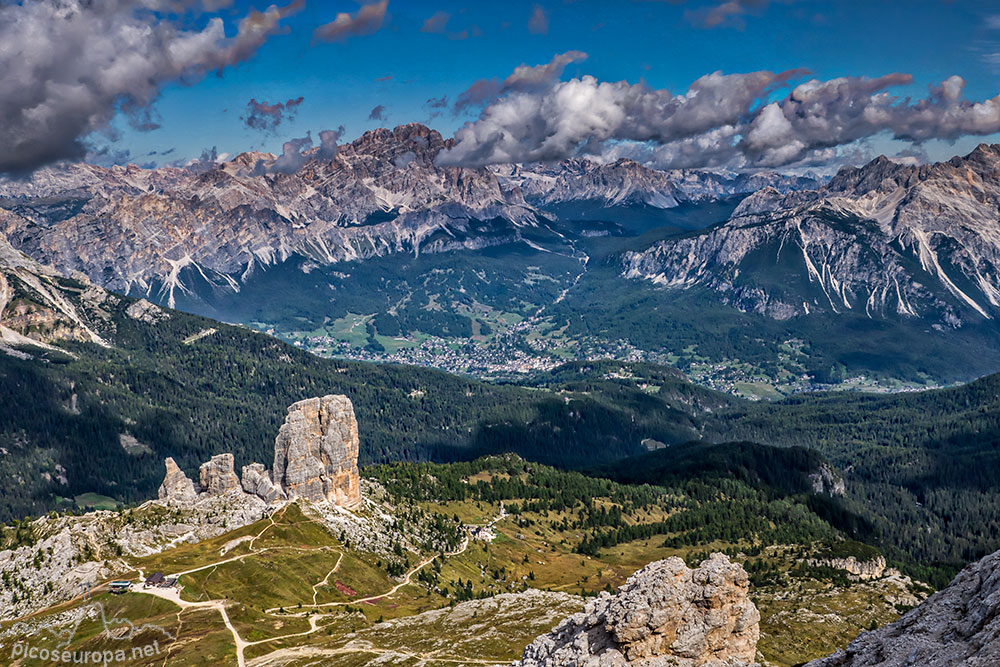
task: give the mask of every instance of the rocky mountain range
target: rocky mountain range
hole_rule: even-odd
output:
[[[215,287],[237,290],[242,277],[296,254],[325,263],[396,252],[434,251],[491,244],[490,235],[510,239],[519,226],[537,224],[535,214],[516,190],[504,190],[495,176],[487,171],[436,167],[432,160],[446,144],[439,133],[417,124],[376,130],[341,148],[332,159],[320,159],[316,150],[295,174],[272,170],[278,159],[270,154],[244,153],[226,163],[204,167],[144,169],[132,165],[106,168],[83,164],[40,170],[28,181],[6,181],[0,188],[4,208],[0,213],[0,228],[18,249],[67,273],[79,270],[104,287],[173,303],[174,290],[191,288],[183,277],[195,274]],[[486,225],[483,234],[469,233],[475,225]],[[491,229],[488,220],[503,220],[499,229]]]
[[[768,186],[745,199],[725,224],[688,237],[661,240],[645,250],[626,253],[622,260],[622,275],[673,288],[707,287],[717,292],[721,300],[743,311],[761,313],[780,320],[820,311],[832,313],[859,312],[873,318],[924,318],[940,329],[960,327],[967,323],[993,319],[1000,310],[1000,147],[981,145],[969,155],[934,164],[918,166],[898,164],[881,157],[860,168],[843,168],[829,183],[817,189],[782,193]]]
[[[30,179],[0,181],[0,229],[17,249],[68,274],[78,270],[103,287],[172,305],[178,290],[215,289],[235,291],[253,273],[296,255],[324,264],[396,253],[420,253],[479,248],[522,240],[522,229],[548,224],[555,216],[543,207],[564,202],[592,201],[600,205],[640,205],[661,209],[688,202],[746,193],[765,186],[787,189],[813,185],[815,180],[768,173],[729,176],[700,171],[657,171],[624,159],[608,165],[577,159],[557,164],[474,169],[436,166],[435,157],[453,141],[418,123],[371,131],[335,151],[320,147],[292,156],[245,152],[224,163],[196,162],[186,167],[141,168],[135,165],[104,167],[81,163],[38,170]]]
[[[810,176],[794,176],[765,171],[749,173],[730,174],[701,170],[654,170],[629,159],[620,159],[612,163],[601,163],[584,158],[573,158],[555,164],[503,165],[493,169],[502,182],[519,188],[527,202],[540,207],[569,202],[592,202],[599,206],[639,205],[663,209],[675,207],[682,203],[718,199],[753,192],[768,186],[784,192],[817,186],[817,178]]]
[[[67,279],[54,269],[35,261],[16,249],[0,233],[0,347],[10,350],[15,346],[47,347],[49,343],[60,340],[78,340],[106,344],[90,323],[87,314],[76,305],[81,298],[104,298],[104,291],[86,284]]]

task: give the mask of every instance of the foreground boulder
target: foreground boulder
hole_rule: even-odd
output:
[[[165,478],[158,490],[158,498],[169,503],[191,503],[198,499],[194,484],[178,466],[171,457],[167,457],[164,462],[166,470]]]
[[[566,619],[549,634],[541,636],[526,648],[519,667],[744,667],[754,662],[759,634],[759,613],[748,597],[748,576],[742,567],[720,554],[714,554],[693,571],[676,557],[651,563],[634,574],[615,596],[605,593],[587,604],[583,611]]]
[[[1000,550],[967,567],[945,588],[933,595],[894,623],[875,631],[862,633],[847,648],[827,657],[810,662],[806,667],[910,667],[983,667],[1000,665]]]
[[[356,507],[361,504],[359,473],[357,464],[359,449],[358,427],[351,401],[344,395],[330,395],[298,402],[288,407],[288,414],[276,438],[273,471],[273,483],[282,489],[289,498],[301,497],[313,501],[327,500],[348,508]]]

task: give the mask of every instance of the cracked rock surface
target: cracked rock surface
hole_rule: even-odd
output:
[[[527,647],[517,667],[741,667],[753,664],[759,632],[760,615],[748,595],[748,576],[742,567],[721,554],[714,554],[697,568],[689,569],[681,559],[675,557],[652,563],[633,574],[615,596],[605,593],[585,606],[584,610],[566,619],[550,633],[540,637]]]

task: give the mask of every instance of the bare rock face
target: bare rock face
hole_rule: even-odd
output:
[[[852,555],[845,558],[836,558],[814,559],[810,562],[816,565],[828,566],[837,569],[843,570],[855,576],[864,581],[869,581],[882,577],[886,570],[887,564],[885,558],[880,556],[862,562]]]
[[[197,500],[197,494],[193,483],[177,465],[171,457],[167,457],[165,461],[166,473],[164,480],[158,491],[158,499],[174,503],[192,503]]]
[[[200,467],[200,485],[202,491],[214,496],[222,495],[231,490],[240,488],[240,481],[234,471],[234,457],[230,452],[213,456],[208,462],[203,463]]]
[[[830,496],[840,496],[842,497],[846,495],[846,486],[842,476],[827,463],[823,463],[817,470],[809,475],[809,479],[812,485],[813,491],[818,494],[826,494]]]
[[[967,567],[945,588],[936,593],[896,622],[872,632],[861,633],[847,648],[827,657],[810,662],[806,667],[910,667],[983,667],[1000,665],[1000,550]]]
[[[956,329],[969,323],[997,317],[1000,305],[996,286],[1000,280],[1000,225],[997,214],[1000,197],[1000,145],[980,145],[971,154],[944,162],[916,166],[897,164],[882,156],[861,167],[844,169],[820,189],[782,194],[768,187],[743,200],[725,224],[682,237],[661,240],[644,250],[622,254],[622,274],[673,289],[709,288],[728,306],[781,320],[818,313],[839,314],[854,311],[875,319],[922,318],[939,330]],[[795,271],[796,279],[777,284],[767,278],[774,271]],[[772,257],[775,265],[761,264],[761,257]]]
[[[274,485],[269,472],[262,463],[253,463],[242,468],[242,487],[246,493],[255,495],[269,503],[273,503],[287,499],[285,493],[279,488]]]
[[[587,604],[583,611],[566,619],[549,634],[540,637],[527,647],[517,667],[559,667],[570,665],[582,667],[744,667],[753,664],[759,633],[760,614],[748,596],[748,576],[740,565],[732,563],[723,554],[714,554],[693,571],[676,557],[651,563],[633,575],[616,595],[604,594]]]
[[[300,497],[315,501],[328,500],[345,507],[356,507],[361,503],[359,474],[357,464],[359,449],[358,428],[351,401],[344,395],[330,395],[304,400],[292,405],[275,441],[274,482],[291,498]]]
[[[125,312],[130,318],[151,324],[155,324],[170,317],[170,315],[157,306],[144,299],[139,299],[130,305]]]

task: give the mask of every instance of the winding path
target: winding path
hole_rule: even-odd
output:
[[[321,628],[319,622],[332,614],[284,613],[284,617],[299,617],[308,616],[310,630],[248,642],[244,640],[232,623],[226,611],[227,599],[192,602],[181,599],[179,588],[133,587],[134,592],[152,595],[176,604],[182,612],[191,609],[214,609],[219,612],[226,627],[233,636],[238,667],[246,667],[245,649],[253,646],[312,634]],[[328,583],[329,579],[340,567],[344,554],[340,551],[337,562],[322,580],[312,586],[313,592],[312,604],[302,606],[314,609],[372,602],[391,596],[412,582],[412,576],[431,563],[439,556],[454,556],[463,553],[468,547],[470,539],[467,535],[457,550],[434,555],[425,559],[407,571],[403,579],[388,591],[384,593],[346,601],[316,604],[318,588]],[[254,550],[254,542],[276,524],[272,515],[269,524],[253,537],[249,544],[250,552],[167,576],[176,577],[201,571],[236,561],[274,549],[327,550],[327,546],[310,549],[290,547],[277,547]],[[381,654],[401,652],[384,649],[344,649],[330,649],[331,654],[354,652],[370,652]],[[493,664],[489,661],[448,659],[444,662]],[[284,607],[278,607],[265,610],[267,614],[273,615]],[[145,579],[144,573],[139,569],[138,580],[141,584]]]

